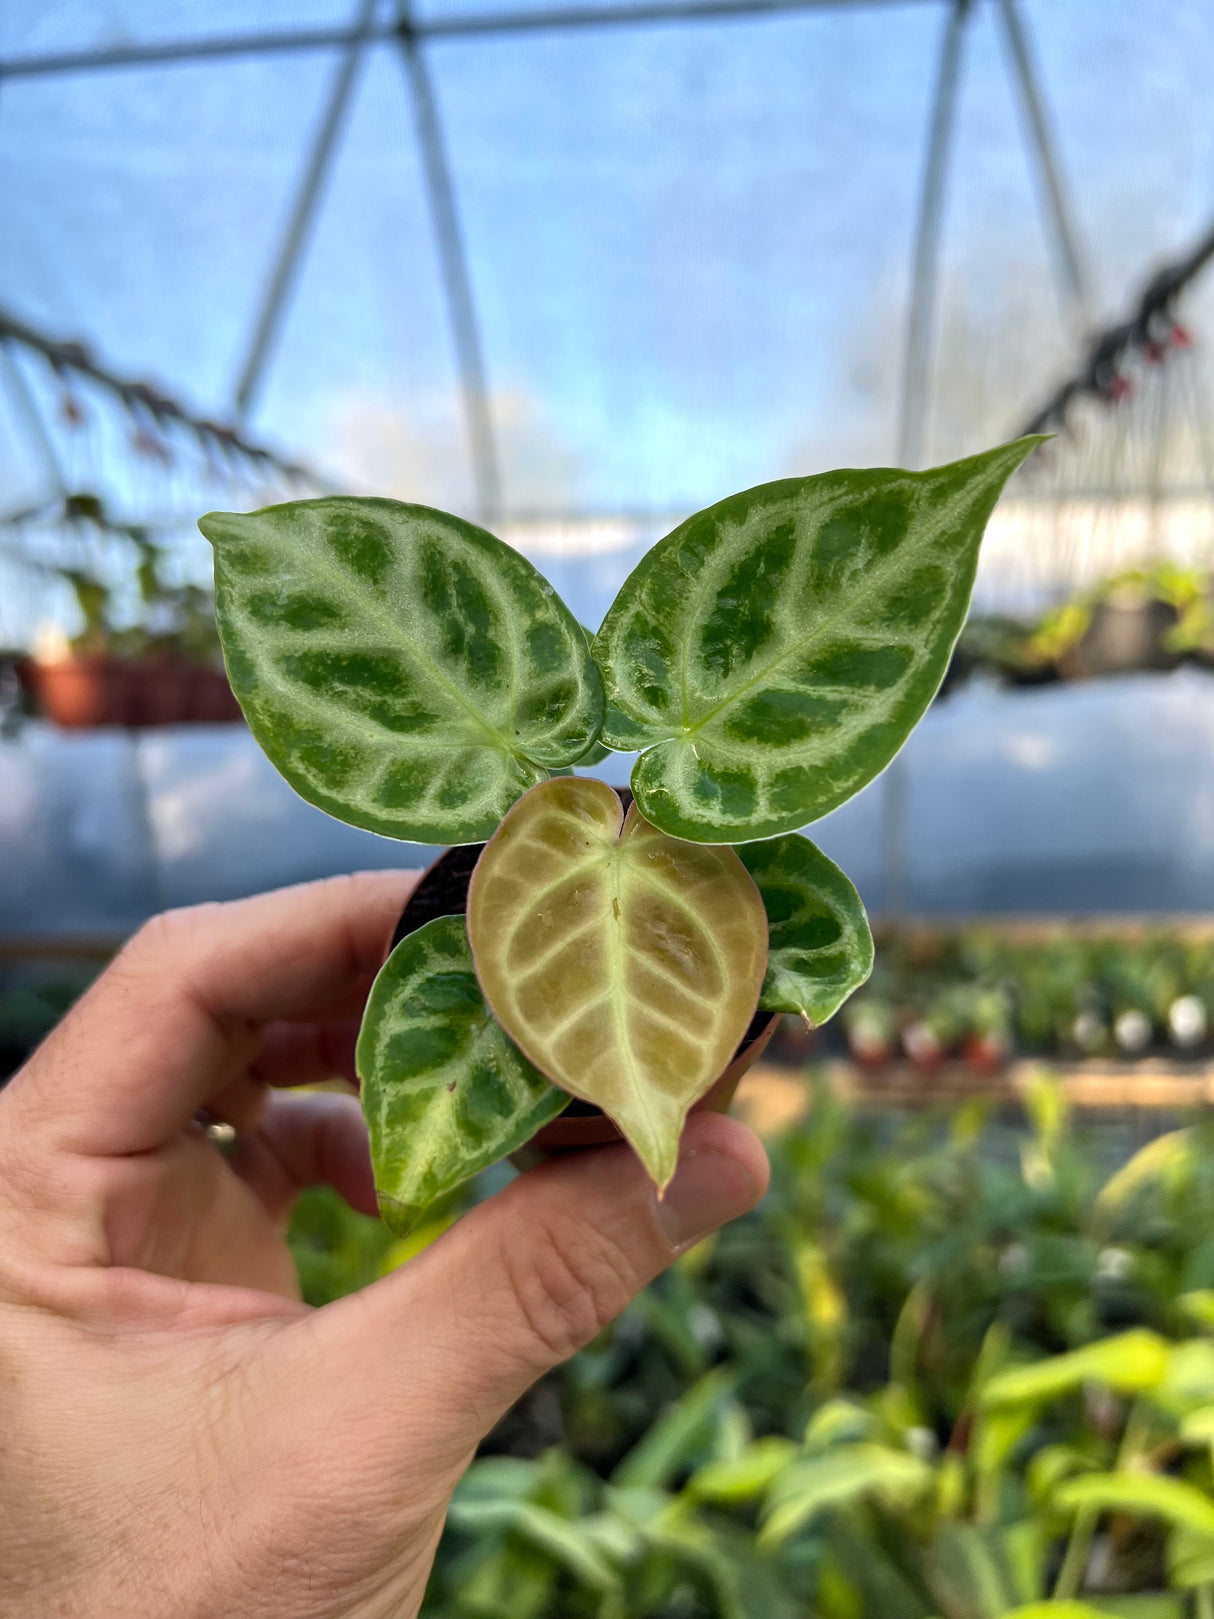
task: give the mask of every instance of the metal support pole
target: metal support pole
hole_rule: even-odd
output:
[[[243,423],[263,376],[267,358],[273,344],[313,220],[316,207],[350,104],[361,59],[375,19],[378,0],[362,0],[356,33],[346,45],[332,82],[330,94],[305,165],[295,202],[254,330],[235,394],[235,419]]]
[[[954,0],[944,31],[931,114],[930,128],[913,254],[912,286],[907,319],[898,455],[898,465],[915,468],[921,464],[924,447],[940,225],[948,158],[952,140],[963,31],[970,9],[970,0]]]
[[[452,182],[432,81],[419,44],[408,20],[402,15],[398,39],[413,102],[416,132],[458,369],[480,522],[492,527],[501,513],[501,486],[498,456],[489,407],[483,353]]]
[[[1064,316],[1069,317],[1078,333],[1085,331],[1090,319],[1089,291],[1069,201],[1055,153],[1053,137],[1038,85],[1026,32],[1015,0],[998,0],[1013,76],[1018,90],[1028,135],[1036,161],[1038,183]]]

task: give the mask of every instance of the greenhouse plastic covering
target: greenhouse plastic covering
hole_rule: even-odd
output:
[[[879,912],[889,901],[888,804],[891,781],[902,798],[900,860],[906,869],[902,903],[919,913],[1214,910],[1214,677],[1184,669],[1166,678],[1145,676],[1010,694],[976,686],[933,708],[890,773],[809,832],[854,877],[868,905]],[[294,796],[242,728],[179,729],[133,737],[112,731],[69,737],[39,726],[21,748],[0,748],[0,931],[124,932],[159,907],[241,895],[275,885],[353,869],[426,863],[436,851],[375,837],[337,823]],[[623,784],[630,761],[621,754],[594,773]]]

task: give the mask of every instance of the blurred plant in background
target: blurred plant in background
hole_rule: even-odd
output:
[[[974,1101],[948,1118],[863,1116],[816,1092],[810,1120],[775,1145],[773,1189],[760,1210],[687,1255],[574,1362],[541,1382],[491,1437],[457,1491],[424,1612],[432,1619],[800,1619],[957,1619],[1214,1614],[1214,1127],[1205,1119],[1156,1139],[1129,1159],[1097,1131],[1073,1132],[1059,1088],[1043,1077],[1028,1095],[1027,1124],[1012,1123]],[[315,1193],[302,1203],[292,1232],[308,1296],[320,1303],[402,1258],[379,1227]],[[414,1252],[454,1215],[450,1208],[411,1244]]]
[[[1134,1059],[1153,1051],[1184,1059],[1208,1054],[1214,1034],[1214,940],[1199,929],[1142,926],[1104,933],[1059,925],[1038,927],[978,925],[890,931],[882,938],[873,977],[843,1010],[842,1025],[850,1054],[857,1063],[873,1069],[902,1054],[926,1070],[950,1055],[961,1057],[979,1074],[995,1070],[1014,1052],[1074,1059],[1100,1055]]]
[[[1214,578],[1205,570],[1165,559],[1149,565],[1117,572],[1051,606],[1035,620],[982,612],[972,613],[960,637],[944,684],[945,693],[978,674],[1009,685],[1029,685],[1146,670],[1168,670],[1187,660],[1208,667],[1214,664]]]

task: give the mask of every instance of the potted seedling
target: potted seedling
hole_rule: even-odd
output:
[[[433,1200],[496,1159],[517,1152],[578,1101],[600,1111],[636,1150],[660,1190],[670,1181],[687,1112],[717,1089],[755,1028],[788,1011],[820,1025],[870,973],[873,943],[856,889],[799,830],[843,803],[888,765],[937,691],[967,610],[983,528],[1007,479],[1039,440],[1029,438],[929,472],[840,471],[759,486],[695,514],[652,548],[629,576],[592,641],[529,561],[480,528],[429,508],[373,498],[328,497],[200,520],[214,549],[217,615],[229,678],[255,737],[290,784],[310,802],[349,823],[393,838],[454,846],[378,976],[367,1005],[356,1055],[381,1208],[392,1229],[406,1231]],[[628,795],[573,771],[599,748],[637,754]]]

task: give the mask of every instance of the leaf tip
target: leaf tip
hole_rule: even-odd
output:
[[[397,1238],[407,1237],[417,1225],[425,1211],[425,1206],[406,1204],[377,1187],[376,1192],[378,1206],[381,1219],[393,1236]]]
[[[198,518],[196,526],[212,546],[239,533],[247,521],[246,514],[223,511],[211,511]]]

